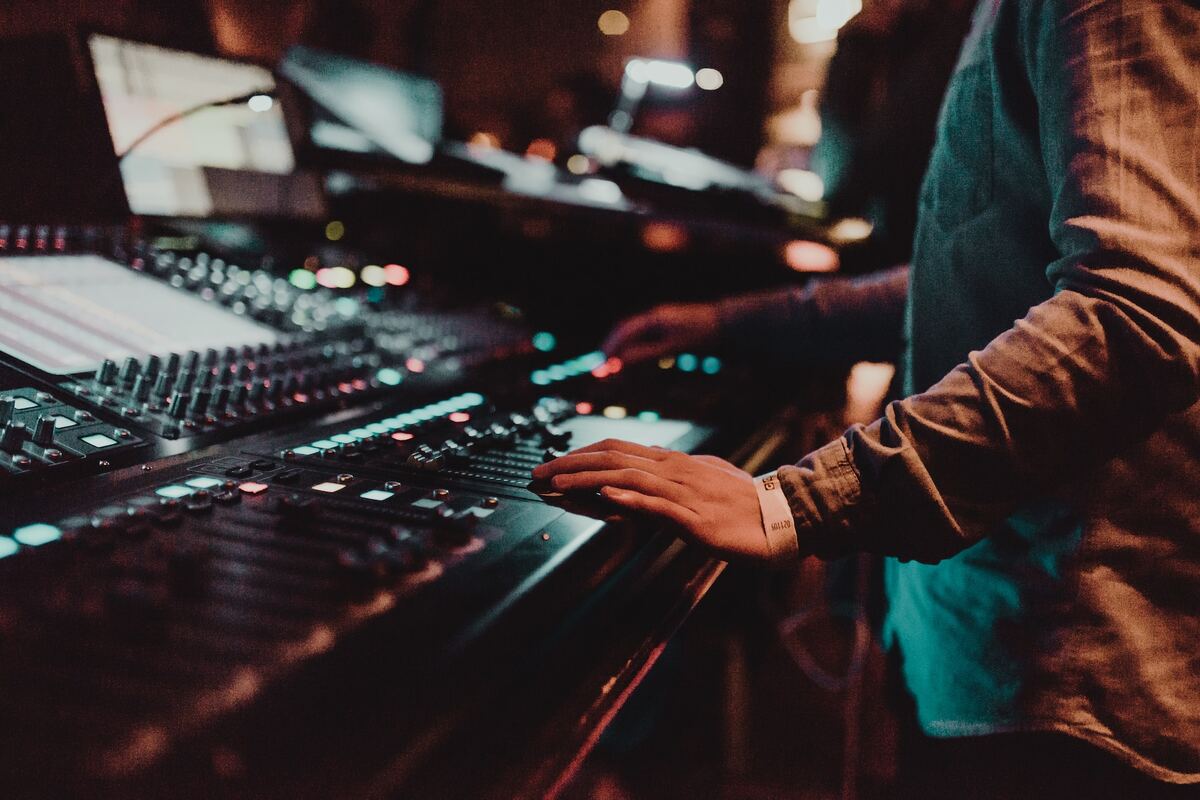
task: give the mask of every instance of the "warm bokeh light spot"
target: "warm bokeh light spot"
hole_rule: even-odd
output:
[[[395,286],[402,286],[408,283],[411,277],[410,271],[403,266],[396,264],[389,264],[384,267],[385,280],[388,285]]]
[[[599,17],[597,23],[600,30],[604,35],[611,36],[619,36],[624,34],[630,29],[630,21],[627,15],[619,10],[611,9],[603,12]]]
[[[724,78],[721,72],[713,68],[701,68],[695,74],[695,80],[696,84],[700,89],[710,91],[718,89],[724,84]]]
[[[791,269],[798,272],[811,273],[835,272],[840,267],[840,259],[836,251],[820,243],[802,240],[797,240],[788,243],[784,249],[784,260]]]

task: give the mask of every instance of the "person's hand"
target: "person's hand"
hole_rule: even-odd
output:
[[[676,533],[711,548],[724,558],[770,559],[756,488],[750,475],[726,461],[712,456],[693,456],[657,447],[648,447],[624,441],[608,439],[574,451],[534,469],[533,476],[561,492],[587,492],[599,490],[602,497],[628,514],[654,517],[668,524]]]
[[[661,305],[627,319],[617,324],[600,348],[607,356],[619,358],[625,363],[632,364],[671,355],[713,343],[718,335],[719,320],[716,303],[690,303]]]

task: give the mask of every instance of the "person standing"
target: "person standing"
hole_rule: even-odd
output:
[[[1185,0],[981,0],[943,104],[934,151],[922,188],[911,273],[650,312],[620,325],[607,342],[610,355],[644,358],[705,337],[700,326],[714,324],[727,340],[753,346],[765,341],[818,356],[852,320],[903,319],[905,395],[871,425],[855,427],[797,463],[756,479],[723,461],[608,440],[566,455],[534,471],[560,491],[595,491],[626,512],[653,516],[726,557],[775,561],[867,551],[887,555],[885,643],[894,648],[931,756],[914,784],[925,797],[1195,797],[1200,783],[1200,323],[1200,4]],[[895,328],[865,326],[863,347],[896,337]]]

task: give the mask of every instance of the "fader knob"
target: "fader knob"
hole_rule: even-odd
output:
[[[118,379],[122,385],[127,386],[133,383],[139,372],[140,366],[138,360],[134,357],[130,356],[125,359],[119,372]]]
[[[168,410],[169,416],[180,421],[186,417],[190,398],[189,394],[185,392],[177,392],[172,398]]]
[[[136,377],[131,391],[134,399],[140,402],[144,402],[148,398],[151,388],[151,381],[145,374],[141,374]]]
[[[54,442],[54,438],[56,430],[56,422],[54,417],[49,415],[42,415],[38,419],[35,425],[32,439],[34,443],[43,448],[50,447]]]
[[[219,416],[223,414],[228,405],[230,399],[231,391],[230,387],[226,386],[221,386],[216,389],[213,395],[209,410],[214,416]]]
[[[182,369],[186,372],[194,372],[198,366],[200,355],[198,352],[193,350],[186,353],[182,361]]]
[[[20,452],[22,443],[28,438],[29,433],[25,425],[19,422],[10,422],[0,433],[0,450],[15,454]]]
[[[556,426],[547,424],[540,433],[541,442],[548,447],[558,450],[564,449],[570,443],[572,433]]]
[[[110,359],[105,359],[97,369],[95,375],[95,381],[99,384],[109,386],[114,384],[117,374],[117,365]]]
[[[200,390],[195,393],[190,402],[188,408],[188,416],[195,418],[204,416],[210,401],[211,395],[208,391]]]
[[[173,382],[173,379],[170,374],[165,372],[158,375],[154,385],[153,394],[160,399],[164,399],[170,394]]]
[[[471,541],[478,524],[478,517],[470,511],[454,512],[444,508],[435,521],[434,539],[441,545],[447,547],[463,547]]]

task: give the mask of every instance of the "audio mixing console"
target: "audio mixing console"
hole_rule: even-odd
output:
[[[216,256],[132,247],[76,252],[77,235],[44,226],[9,226],[6,230],[47,236],[47,244],[0,253],[0,583],[0,778],[7,797],[359,797],[383,786],[404,796],[408,772],[503,692],[504,679],[564,626],[654,538],[608,515],[596,497],[559,505],[530,486],[532,467],[571,449],[609,436],[680,449],[725,452],[744,436],[757,397],[744,374],[712,355],[690,355],[631,369],[594,352],[563,360],[551,336],[485,310],[423,308],[411,294],[379,304],[359,294],[299,289],[263,270],[242,269]],[[443,772],[425,786],[459,785]],[[398,753],[409,766],[393,774]]]

